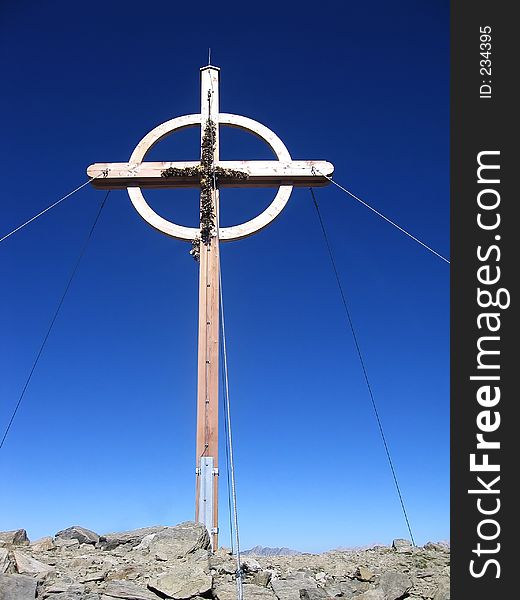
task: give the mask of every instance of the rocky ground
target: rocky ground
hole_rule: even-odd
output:
[[[157,600],[161,598],[172,598],[176,600],[237,600],[236,559],[225,549],[210,552],[208,533],[204,527],[191,521],[172,527],[154,527],[119,533],[100,535],[78,526],[61,531],[54,536],[30,542],[24,530],[0,533],[0,600],[32,600],[36,598],[51,600]],[[331,600],[337,597],[343,600],[398,600],[402,599],[449,600],[449,546],[429,543],[418,549],[405,540],[395,540],[392,547],[376,547],[364,550],[333,551],[321,554],[301,554],[289,556],[245,556],[242,561],[243,600]]]

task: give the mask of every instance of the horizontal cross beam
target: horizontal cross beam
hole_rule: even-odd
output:
[[[302,187],[311,186],[323,186],[329,183],[328,177],[332,176],[334,169],[333,165],[325,161],[260,161],[216,161],[215,166],[221,169],[218,179],[219,187],[277,187],[283,185],[289,185]],[[198,161],[181,162],[106,163],[97,163],[88,167],[87,172],[88,176],[94,178],[91,183],[96,189],[124,189],[128,187],[156,188],[199,187],[199,175],[192,170],[200,165]],[[171,168],[188,172],[165,177],[162,172]],[[237,176],[236,172],[245,176]]]

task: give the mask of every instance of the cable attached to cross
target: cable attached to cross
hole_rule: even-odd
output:
[[[110,190],[108,190],[99,208],[94,221],[82,246],[80,252],[54,313],[41,344],[19,397],[0,442],[0,449],[2,448],[16,416],[38,363],[42,355],[54,325],[60,312],[62,306],[76,274],[100,217],[102,211],[108,198]]]
[[[351,331],[358,356],[362,369],[365,381],[378,427],[385,451],[400,503],[404,517],[413,545],[416,546],[415,542],[403,497],[385,434],[368,375],[368,373],[351,315],[345,293],[343,288],[330,242],[313,189],[309,188],[316,211],[334,273],[346,315],[349,327]]]
[[[0,238],[0,242],[2,242],[50,210],[77,192],[87,185],[92,181],[100,177],[106,177],[108,174],[108,169],[96,176],[88,179],[88,180],[52,204],[17,227],[11,231]]]
[[[409,237],[442,260],[449,264],[450,264],[450,260],[449,260],[429,246],[403,228],[380,212],[371,206],[366,202],[335,181],[329,176],[321,172],[313,166],[311,169],[314,173],[318,173],[327,179],[341,190],[356,200],[403,233]]]
[[[230,533],[232,548],[234,541],[234,545],[236,564],[236,578],[237,600],[243,600],[243,576],[241,562],[240,546],[239,525],[237,501],[234,457],[230,403],[227,349],[223,296],[222,275],[221,266],[219,260],[218,273],[219,295],[219,316],[222,333],[221,340],[221,347],[223,360],[222,367],[223,375],[224,401],[226,438],[226,448],[228,464],[228,473],[229,477],[228,486],[228,501],[233,513],[233,518],[230,517]],[[216,212],[216,232],[217,242],[220,243],[219,236],[220,225],[218,211]],[[214,179],[215,190],[216,188],[216,180]],[[229,484],[232,486],[229,490]]]

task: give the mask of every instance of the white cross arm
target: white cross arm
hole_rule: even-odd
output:
[[[214,164],[224,170],[219,176],[219,187],[275,187],[283,185],[300,186],[323,186],[328,184],[334,170],[333,165],[326,161],[314,161],[310,160],[298,161],[218,161]],[[198,174],[180,174],[167,177],[162,176],[162,172],[170,168],[182,170],[197,167],[200,163],[196,161],[184,162],[152,162],[130,163],[95,163],[87,168],[88,177],[94,178],[91,182],[96,189],[123,189],[129,187],[155,188],[188,187],[196,187],[200,184]],[[243,173],[246,177],[238,176],[232,172]]]

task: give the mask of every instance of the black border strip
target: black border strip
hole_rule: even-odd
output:
[[[514,510],[518,504],[513,491],[518,469],[515,457],[520,455],[512,436],[520,437],[520,430],[516,434],[515,407],[519,404],[515,370],[520,371],[516,358],[515,321],[519,266],[516,259],[520,254],[517,242],[520,237],[514,215],[520,202],[515,180],[520,169],[514,161],[520,155],[516,147],[518,136],[518,95],[512,89],[517,86],[518,26],[512,13],[515,4],[503,1],[457,0],[451,4],[451,283],[451,503],[452,599],[475,600],[508,597],[506,589],[513,589],[513,556],[517,542]],[[500,471],[470,471],[470,455],[475,454],[475,463],[482,464],[486,453],[490,464],[499,466]],[[500,449],[477,449],[477,433],[482,433],[487,442],[500,442]],[[480,162],[499,165],[499,169],[482,169],[478,178],[479,152]],[[499,380],[470,380],[472,376],[500,376]],[[481,349],[497,351],[501,354],[482,354],[478,362],[479,344]],[[497,299],[500,306],[484,307],[488,298]],[[500,223],[491,230],[478,225],[479,212],[481,224],[492,227],[500,216]],[[500,401],[494,405],[495,387],[500,387]],[[479,208],[479,192],[481,204],[491,206],[498,201],[497,208]],[[493,284],[481,280],[495,280],[499,267],[500,279]],[[489,41],[491,54],[486,57],[487,46],[479,46]],[[495,313],[498,317],[479,317],[486,313]],[[488,493],[477,477],[490,487]],[[478,288],[490,293],[481,293],[478,303]],[[491,66],[491,74],[480,70]],[[489,26],[491,39],[485,37]],[[490,485],[498,475],[501,480]]]

